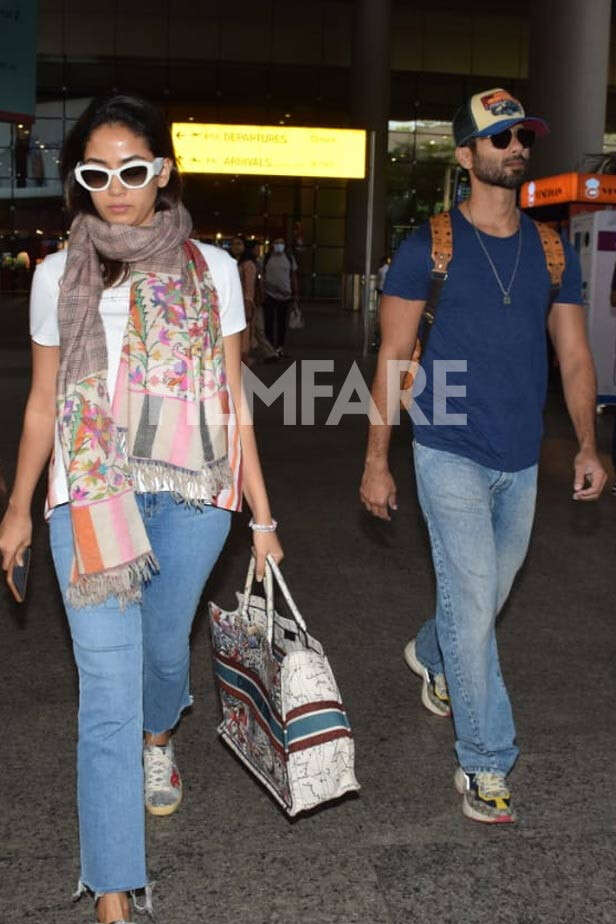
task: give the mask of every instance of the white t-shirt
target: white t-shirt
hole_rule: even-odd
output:
[[[38,344],[45,346],[60,346],[57,312],[60,280],[66,264],[67,251],[60,251],[47,257],[37,267],[33,277],[30,299],[30,337]],[[246,327],[242,291],[236,263],[226,252],[220,248],[194,241],[201,251],[209,268],[218,296],[222,335],[229,336],[242,330]],[[130,284],[128,280],[122,284],[105,289],[100,301],[99,309],[105,333],[108,361],[107,381],[109,396],[113,395],[119,365],[124,334],[129,312]],[[68,502],[68,485],[56,427],[54,454],[50,471],[49,499],[52,505]]]

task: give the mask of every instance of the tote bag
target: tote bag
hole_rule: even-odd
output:
[[[243,594],[237,593],[238,607],[227,612],[211,601],[209,610],[215,669],[223,717],[218,730],[223,740],[291,816],[360,788],[354,773],[354,745],[351,729],[331,667],[320,643],[309,635],[304,621],[273,558],[268,556],[265,575],[265,598],[252,594],[256,561],[251,559]],[[274,608],[274,580],[282,593],[291,617],[281,616]]]

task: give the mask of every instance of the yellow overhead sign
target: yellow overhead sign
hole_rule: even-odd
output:
[[[276,175],[306,177],[365,178],[366,134],[365,130],[274,126],[256,126],[184,122],[172,124],[173,141],[180,171],[184,173],[202,173]]]

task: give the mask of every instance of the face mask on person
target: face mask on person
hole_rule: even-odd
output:
[[[274,253],[280,254],[284,253],[285,247],[284,243],[274,243],[273,247]]]

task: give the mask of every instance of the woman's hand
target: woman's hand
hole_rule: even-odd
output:
[[[270,553],[278,565],[282,561],[284,554],[276,532],[253,531],[253,545],[252,550],[256,560],[256,577],[258,581],[262,581],[265,573],[265,563],[267,555]]]
[[[14,510],[10,504],[0,524],[0,554],[2,558],[2,569],[6,572],[10,572],[16,563],[21,565],[23,551],[31,544],[32,532],[32,521],[29,513],[24,513]]]
[[[240,333],[224,337],[225,364],[231,397],[238,417],[242,456],[243,492],[252,513],[253,523],[263,526],[274,525],[269,504],[258,453],[252,422],[252,415],[242,386],[240,356]],[[256,576],[259,581],[263,580],[265,573],[265,562],[267,555],[271,554],[277,564],[283,559],[283,552],[275,531],[253,529],[252,548],[256,563]]]
[[[31,508],[33,493],[52,451],[55,431],[55,387],[59,364],[59,347],[43,346],[32,341],[32,382],[26,408],[19,448],[15,479],[5,515],[0,523],[0,558],[4,572],[11,572],[15,564],[22,564],[22,553],[31,543],[32,531]]]

